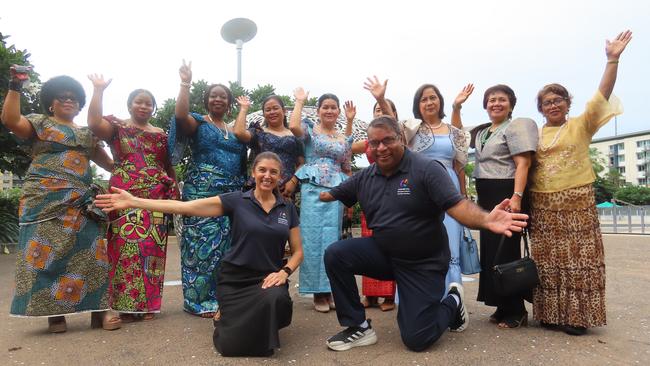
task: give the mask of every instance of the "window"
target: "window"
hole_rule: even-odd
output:
[[[618,162],[621,163],[625,162],[625,157],[624,155],[620,155],[618,158]]]
[[[621,174],[625,174],[625,167],[618,167],[618,172]]]
[[[647,185],[648,183],[647,178],[639,178],[638,180],[638,184],[641,185]]]
[[[638,165],[637,168],[638,166],[638,171],[641,172],[646,171],[646,165]]]

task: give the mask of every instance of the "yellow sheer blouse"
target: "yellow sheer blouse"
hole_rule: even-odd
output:
[[[612,94],[608,102],[598,90],[593,98],[587,103],[585,111],[577,117],[570,117],[563,126],[544,126],[540,134],[540,141],[535,155],[531,177],[531,191],[540,192],[556,192],[589,184],[595,180],[595,176],[589,156],[589,148],[593,135],[614,116],[621,114],[623,110],[619,99]]]

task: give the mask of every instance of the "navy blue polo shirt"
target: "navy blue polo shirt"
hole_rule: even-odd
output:
[[[245,192],[238,191],[219,195],[222,203],[224,214],[230,218],[232,243],[231,248],[224,257],[223,261],[257,271],[264,272],[275,272],[281,268],[285,245],[289,237],[291,229],[299,225],[299,219],[294,205],[290,202],[285,201],[281,196],[276,195],[276,202],[270,212],[266,213],[259,202],[254,196],[252,189]]]
[[[406,149],[403,157],[395,173],[388,177],[382,175],[376,163],[358,172],[352,177],[330,191],[333,196],[347,206],[353,206],[358,200],[365,215],[369,228],[373,230],[373,236],[382,251],[390,256],[403,259],[432,259],[433,269],[444,270],[448,267],[450,255],[446,230],[443,224],[445,211],[458,203],[463,199],[457,191],[444,167],[441,163]]]

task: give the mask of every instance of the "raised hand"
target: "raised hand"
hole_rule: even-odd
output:
[[[474,84],[470,83],[463,87],[463,88],[459,94],[457,96],[454,101],[453,105],[459,106],[463,104],[469,97],[473,92],[474,90]]]
[[[179,74],[182,82],[186,83],[190,83],[192,79],[192,69],[191,71],[192,62],[190,61],[186,65],[186,62],[183,58],[183,63],[179,69]]]
[[[103,74],[90,74],[89,73],[88,78],[92,83],[95,89],[99,89],[103,90],[107,88],[110,84],[112,80],[112,79],[105,80],[103,76]]]
[[[365,83],[364,81],[364,89],[370,91],[374,98],[379,100],[384,98],[388,80],[385,80],[383,83],[379,81],[378,77],[376,75],[372,78],[368,77]]]
[[[131,194],[124,190],[115,187],[111,187],[111,194],[105,194],[97,195],[94,203],[98,207],[103,211],[107,213],[116,210],[121,210],[132,207],[132,202],[135,198]]]
[[[612,41],[606,40],[606,54],[608,60],[618,60],[620,56],[632,38],[632,32],[629,30],[625,30],[627,31],[622,32]]]
[[[309,92],[305,92],[305,90],[301,87],[299,87],[294,90],[294,97],[296,102],[301,101],[299,102],[303,102],[303,103],[307,101],[309,94]]]
[[[346,120],[350,121],[354,120],[354,119],[356,115],[356,107],[352,101],[346,101],[344,105],[345,114],[346,116]]]
[[[237,102],[242,110],[246,110],[250,108],[251,104],[250,100],[247,96],[243,95],[238,97],[237,98]]]

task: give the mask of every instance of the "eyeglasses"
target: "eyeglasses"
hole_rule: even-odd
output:
[[[559,97],[551,100],[549,100],[542,102],[542,106],[544,107],[548,107],[552,105],[558,106],[567,99]]]
[[[65,102],[69,101],[74,104],[75,104],[79,103],[78,99],[73,95],[60,95],[55,97],[55,99],[61,103],[65,103]]]
[[[375,140],[368,140],[368,144],[371,149],[376,149],[382,144],[387,147],[392,145],[396,143],[398,139],[394,136],[389,136],[379,141]]]

